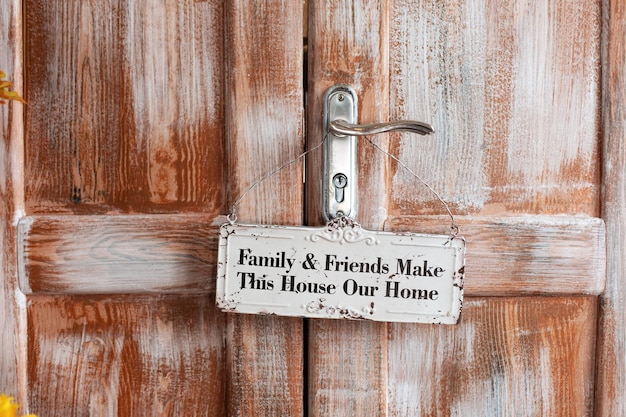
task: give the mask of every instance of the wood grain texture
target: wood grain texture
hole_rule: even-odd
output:
[[[588,214],[599,217],[600,168],[598,146],[600,126],[600,46],[602,22],[600,1],[557,0],[534,2],[513,0],[451,1],[394,0],[391,14],[390,55],[391,118],[417,118],[434,124],[435,135],[423,138],[407,134],[392,142],[391,150],[436,190],[459,213],[503,214],[512,213]],[[391,215],[444,213],[441,205],[431,193],[406,171],[392,164],[388,188],[391,193],[389,211]]]
[[[238,0],[225,3],[226,99],[226,134],[228,146],[228,172],[230,205],[234,203],[248,188],[278,167],[295,158],[304,151],[303,124],[302,15],[301,2],[272,0],[257,2]],[[228,414],[232,416],[300,416],[304,414],[303,324],[301,319],[239,315],[232,315],[227,318],[227,369],[229,374],[228,393]],[[260,184],[244,197],[237,208],[237,217],[243,222],[287,224],[302,224],[303,203],[303,163],[298,161]]]
[[[467,242],[467,252],[464,293],[469,296],[544,295],[566,294],[579,295],[599,295],[604,291],[606,278],[606,259],[605,228],[602,219],[579,216],[537,216],[529,215],[522,217],[493,217],[456,216],[456,222]],[[441,234],[446,232],[447,217],[427,216],[402,216],[388,218],[384,229],[399,232],[405,231]]]
[[[389,110],[389,2],[385,0],[360,0],[351,2],[309,1],[308,38],[309,55],[307,99],[307,141],[309,149],[322,141],[322,98],[326,89],[337,83],[344,83],[353,87],[358,97],[358,122],[370,123],[388,120]],[[385,343],[386,325],[381,323],[343,323],[332,321],[310,322],[308,342],[309,390],[309,416],[346,415],[386,415],[386,368],[379,364],[384,363],[387,352]],[[386,157],[361,139],[357,144],[358,162],[358,219],[366,227],[379,230],[385,218],[386,190]],[[321,201],[322,151],[311,152],[307,162],[307,224],[321,224]],[[373,139],[385,150],[388,145],[386,136]]]
[[[439,191],[456,214],[485,216],[460,225],[469,234],[466,294],[503,296],[514,290],[529,294],[600,294],[604,285],[604,234],[602,222],[590,217],[573,218],[527,218],[526,214],[598,216],[601,171],[599,153],[601,3],[564,0],[530,3],[522,1],[451,1],[392,0],[388,4],[359,2],[347,5],[310,4],[308,116],[309,148],[319,143],[319,100],[327,86],[340,82],[359,86],[374,59],[364,60],[364,49],[380,56],[389,55],[387,79],[380,84],[371,83],[389,98],[360,93],[360,107],[381,106],[394,119],[419,119],[434,124],[437,135],[427,138],[395,135],[377,140]],[[450,339],[424,338],[426,330],[442,334],[465,330],[405,326],[402,344],[370,344],[387,329],[350,331],[341,323],[315,324],[310,337],[310,402],[313,415],[346,414],[360,392],[369,392],[363,415],[516,415],[510,404],[519,405],[521,415],[589,415],[592,405],[594,299],[548,297],[521,302],[514,298],[478,299],[484,306],[483,322],[491,314],[528,308],[524,315],[534,316],[536,307],[559,323],[578,317],[563,333],[586,341],[584,349],[571,353],[585,370],[581,380],[555,358],[564,353],[556,331],[548,352],[524,354],[524,343],[511,342],[512,349],[503,349],[497,371],[464,379],[464,387],[432,384],[449,364],[437,354]],[[385,228],[405,227],[417,232],[414,215],[446,213],[441,204],[415,177],[374,152],[359,161],[359,180],[371,175],[380,182],[371,166],[382,166],[384,184],[363,183],[359,201],[367,209],[357,217],[367,227],[375,227],[389,215]],[[309,177],[307,211],[308,223],[319,223],[319,157],[313,154],[306,169]],[[506,313],[495,327],[471,340],[516,340],[520,318]],[[347,384],[352,375],[387,385],[388,393],[381,397],[354,382]],[[553,325],[523,318],[525,331],[531,334],[551,334]],[[379,357],[389,359],[389,382],[383,371],[372,377]],[[408,367],[423,372],[420,378],[401,380],[396,376]],[[439,233],[447,232],[444,221],[419,224]],[[537,392],[566,392],[562,397],[533,399]],[[400,359],[418,346],[427,352],[408,361]],[[458,391],[469,408],[464,410],[453,403]],[[353,339],[362,343],[337,346],[330,341]],[[354,42],[350,35],[366,27],[368,33]],[[379,38],[379,27],[387,27],[389,39]],[[541,378],[542,366],[552,367],[549,377]],[[536,337],[532,342],[539,350],[544,340]],[[321,391],[321,387],[341,387],[340,391]],[[493,393],[500,395],[490,403],[484,399]],[[406,389],[400,397],[390,394],[397,389]],[[390,337],[397,327],[389,324]],[[469,276],[470,267],[478,274]]]
[[[456,326],[431,326],[412,324],[389,324],[389,416],[398,417],[429,416],[433,417],[454,416],[591,416],[593,412],[595,335],[597,310],[597,297],[544,298],[530,297],[466,299],[460,324]]]
[[[25,0],[24,4],[26,72],[29,115],[26,124],[27,146],[27,170],[26,199],[29,212],[175,212],[183,210],[216,213],[225,211],[225,172],[222,168],[224,153],[223,41],[222,2],[175,1],[171,0],[114,1],[106,0],[95,2]]]
[[[222,417],[226,415],[225,403],[226,389],[224,333],[225,316],[214,309],[214,300],[204,295],[182,297],[177,295],[152,297],[36,297],[29,299],[29,380],[31,401],[37,404],[41,415],[52,417],[74,415],[79,416],[207,416]]]
[[[162,215],[84,216],[64,215],[25,217],[20,221],[18,240],[20,255],[19,267],[21,288],[26,294],[94,294],[115,293],[119,294],[156,292],[163,293],[214,293],[216,272],[219,226],[226,221],[225,217],[212,218],[200,215]]]
[[[389,6],[387,0],[360,0],[356,2],[340,3],[329,1],[309,2],[309,24],[308,41],[309,55],[307,101],[307,144],[310,149],[322,141],[322,113],[324,92],[334,84],[344,83],[354,87],[358,100],[358,122],[363,123],[374,123],[388,120],[389,114]],[[358,218],[365,227],[381,227],[385,217],[386,192],[386,157],[363,140],[359,140],[357,145],[358,161],[357,177],[358,189]],[[321,206],[322,149],[311,153],[307,161],[307,192],[310,197],[307,201],[307,224],[319,224],[323,222]],[[371,139],[384,149],[388,148],[387,136],[382,135]]]
[[[222,216],[212,218],[200,215],[176,215],[73,216],[63,215],[29,216],[20,220],[18,237],[19,275],[22,290],[29,294],[69,294],[206,292],[213,293],[215,289],[218,229],[226,219]],[[468,243],[468,257],[466,264],[465,294],[471,296],[583,294],[598,295],[604,290],[606,254],[604,224],[601,219],[578,216],[470,217],[459,216],[456,221]],[[446,218],[435,216],[403,216],[388,218],[384,230],[400,232],[407,231],[438,234],[445,233]]]
[[[607,229],[607,289],[600,299],[600,316],[598,332],[596,394],[596,406],[595,415],[599,417],[626,415],[626,260],[624,256],[626,249],[626,153],[626,107],[624,101],[626,93],[626,46],[624,42],[626,35],[626,5],[621,1],[605,1],[606,32],[604,37],[603,84],[604,133],[603,152],[604,159],[602,213]]]
[[[309,320],[309,333],[315,336],[309,338],[308,380],[309,402],[309,415],[314,416],[348,415],[361,416],[375,415],[380,416],[387,416],[387,391],[388,384],[387,365],[387,341],[387,323],[358,322],[342,320]],[[371,414],[374,409],[377,414]]]
[[[16,239],[16,223],[24,213],[23,188],[24,184],[23,171],[23,104],[12,102],[8,104],[0,104],[0,334],[0,392],[16,397],[27,411],[29,409],[26,365],[27,361],[26,350],[27,339],[26,332],[26,306],[25,297],[18,291],[17,268],[17,255],[14,243]],[[0,1],[0,45],[0,69],[7,74],[7,78],[13,83],[13,88],[21,94],[23,90],[22,72],[23,64],[21,45],[22,37],[21,1]]]

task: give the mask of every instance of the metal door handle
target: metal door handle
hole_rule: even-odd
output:
[[[345,216],[355,219],[357,211],[357,199],[356,188],[357,184],[356,137],[396,131],[406,131],[424,135],[435,133],[433,127],[426,123],[415,121],[396,121],[361,125],[357,124],[357,115],[358,109],[356,92],[348,85],[338,84],[329,88],[324,95],[323,131],[324,147],[324,172],[322,182],[323,215],[327,221],[338,217]]]
[[[415,133],[422,135],[428,135],[434,133],[433,127],[427,123],[411,120],[395,121],[362,125],[349,123],[342,120],[336,120],[329,123],[329,132],[338,137],[347,136],[363,136],[389,132],[400,131]]]

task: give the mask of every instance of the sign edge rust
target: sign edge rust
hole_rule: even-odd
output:
[[[466,243],[462,236],[455,236],[406,232],[370,231],[353,222],[339,222],[335,221],[320,227],[224,223],[219,230],[220,235],[219,239],[216,288],[216,305],[221,311],[235,313],[287,316],[292,317],[367,320],[386,322],[425,323],[438,324],[457,324],[460,317],[463,303],[463,295]],[[227,280],[232,278],[227,276],[229,262],[228,255],[228,246],[233,235],[257,239],[282,238],[273,236],[286,233],[308,234],[303,241],[307,239],[311,245],[323,240],[324,245],[334,245],[338,248],[354,243],[373,245],[380,243],[380,238],[389,239],[415,239],[419,241],[431,241],[437,245],[410,244],[416,247],[424,248],[428,247],[435,248],[439,245],[456,251],[450,259],[454,258],[454,266],[452,271],[451,300],[450,314],[443,315],[415,313],[404,315],[400,313],[386,314],[376,313],[365,308],[357,310],[349,306],[345,306],[325,304],[326,299],[321,297],[299,306],[297,311],[275,307],[270,303],[258,308],[241,308],[242,302],[233,300],[231,294],[227,293]],[[289,266],[283,259],[283,267]],[[277,264],[282,261],[277,258]],[[231,295],[231,301],[227,300]]]

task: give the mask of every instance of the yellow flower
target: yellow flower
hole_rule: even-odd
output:
[[[17,410],[20,406],[14,402],[14,398],[8,396],[4,394],[0,394],[0,417],[17,417]],[[33,414],[28,415],[23,417],[38,417]]]
[[[9,91],[9,88],[12,87],[12,83],[3,79],[7,75],[2,71],[0,69],[0,104],[6,103],[5,99],[6,100],[15,100],[24,103],[26,103],[24,99],[17,93],[13,91]]]

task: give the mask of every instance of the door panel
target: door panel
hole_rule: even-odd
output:
[[[34,411],[48,415],[301,415],[303,411],[303,332],[301,319],[225,315],[213,306],[217,228],[239,195],[274,168],[303,152],[302,9],[298,2],[215,2],[181,1],[102,2],[26,0],[24,6],[27,117],[26,126],[26,218],[22,218],[22,290],[29,294],[27,308],[28,352],[23,361],[30,390],[20,400]],[[238,218],[245,222],[302,224],[302,164],[295,164],[252,190],[237,207]]]
[[[38,415],[154,416],[183,414],[192,415],[224,416],[226,411],[225,396],[227,379],[223,331],[227,317],[215,310],[212,299],[203,294],[184,296],[118,296],[114,298],[89,296],[45,296],[29,297],[28,314],[28,372],[31,388],[29,392],[31,407],[40,411]]]
[[[600,132],[600,103],[601,1],[581,3],[567,0],[532,1],[460,1],[441,2],[397,0],[392,3],[390,43],[391,110],[393,118],[421,118],[435,126],[437,132],[430,138],[416,138],[405,134],[390,143],[392,151],[444,197],[457,214],[498,214],[522,213],[599,215],[600,167],[598,156]],[[404,170],[392,167],[388,188],[390,195],[389,213],[393,215],[441,212],[440,204]]]
[[[429,326],[417,329],[415,325],[395,324],[389,327],[389,416],[574,416],[591,415],[593,408],[593,381],[597,302],[595,297],[493,297],[489,298],[465,298],[461,326]]]
[[[460,324],[451,328],[434,328],[426,325],[311,322],[309,326],[309,370],[311,415],[350,415],[355,408],[368,415],[530,415],[590,415],[592,411],[596,317],[596,299],[580,295],[599,293],[604,287],[604,247],[601,221],[590,240],[578,247],[576,230],[599,214],[600,178],[600,98],[601,2],[547,1],[543,2],[363,1],[344,4],[329,1],[310,4],[309,50],[322,56],[309,59],[308,105],[310,144],[318,137],[315,115],[321,113],[321,92],[339,81],[353,86],[359,97],[360,123],[402,119],[418,119],[434,124],[436,133],[429,138],[398,134],[371,139],[407,164],[448,201],[468,242],[465,304]],[[419,180],[364,141],[359,139],[359,220],[364,226],[399,231],[447,232],[449,222],[441,203]],[[598,248],[578,254],[591,271],[576,269],[561,275],[558,264],[573,266],[567,259],[573,249],[583,246]],[[318,206],[309,200],[309,220],[317,223]],[[565,348],[560,340],[576,340],[576,348]],[[556,230],[556,223],[564,220],[574,226]],[[313,160],[308,171],[311,177],[318,168]],[[328,391],[327,374],[337,389]],[[549,243],[552,232],[562,246]],[[562,298],[544,297],[548,295],[569,295]]]
[[[222,2],[141,1],[137,2],[35,1],[26,0],[24,4],[25,33],[26,93],[30,99],[26,119],[26,202],[29,213],[71,212],[82,213],[203,211],[214,214],[226,211],[223,126],[225,119],[224,74],[223,15]]]

